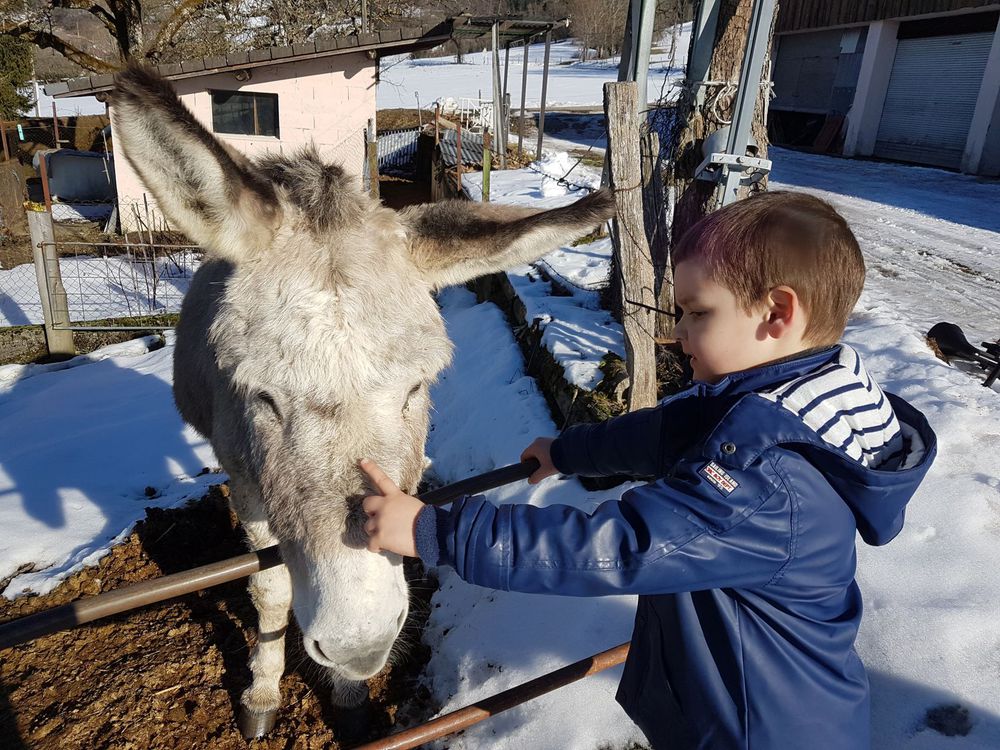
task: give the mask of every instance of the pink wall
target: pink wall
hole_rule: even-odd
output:
[[[369,118],[374,118],[376,110],[376,64],[363,51],[306,61],[284,63],[250,69],[252,79],[241,83],[229,72],[172,81],[182,101],[208,130],[212,132],[211,90],[227,90],[278,94],[279,138],[270,137],[217,134],[219,140],[250,156],[266,151],[291,152],[302,145],[313,141],[326,159],[340,164],[348,172],[361,177],[364,161],[363,133]],[[141,217],[145,214],[143,200],[144,186],[119,149],[118,139],[114,137],[116,179],[123,231],[138,230],[130,205],[138,205]],[[115,127],[114,107],[109,107],[113,136]],[[155,211],[155,202],[148,192],[145,200]]]

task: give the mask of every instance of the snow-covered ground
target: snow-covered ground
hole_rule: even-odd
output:
[[[462,98],[492,98],[492,53],[487,49],[465,55],[461,64],[452,56],[412,59],[407,54],[382,58],[377,104],[378,109],[420,107],[433,109],[435,101],[458,100]],[[617,80],[618,58],[581,62],[579,45],[573,38],[551,44],[549,77],[546,100],[549,107],[590,105],[600,108],[603,104],[603,83]],[[660,51],[651,55],[648,85],[649,102],[677,94],[672,86],[682,79],[690,40],[691,24],[684,24],[676,35],[666,34],[658,43]],[[528,45],[528,72],[526,90],[526,108],[537,108],[540,103],[543,69],[544,43]],[[520,107],[524,48],[515,48],[510,52],[507,88],[514,108]],[[501,78],[503,74],[503,59],[501,51]]]

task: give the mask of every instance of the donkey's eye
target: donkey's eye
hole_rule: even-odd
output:
[[[408,408],[412,400],[421,390],[423,386],[423,383],[418,383],[410,390],[407,396],[403,407],[404,411]]]
[[[256,396],[257,401],[269,409],[275,418],[281,420],[282,416],[274,397],[268,392],[261,391]]]

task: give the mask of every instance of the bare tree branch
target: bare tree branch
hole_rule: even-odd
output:
[[[27,27],[13,22],[5,21],[0,23],[0,33],[26,40],[44,49],[49,48],[54,50],[73,62],[88,70],[95,72],[112,72],[118,69],[118,66],[93,56],[83,51],[52,33]]]

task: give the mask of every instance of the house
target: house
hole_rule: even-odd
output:
[[[782,0],[776,27],[773,60],[774,98],[770,105],[769,126],[773,142],[840,151],[843,155],[877,157],[953,169],[988,176],[1000,176],[1000,3],[988,0],[886,0],[882,2],[830,2],[826,0]]]
[[[171,81],[183,103],[207,129],[236,150],[251,156],[264,151],[286,151],[313,142],[325,157],[361,177],[365,166],[365,130],[375,117],[379,56],[406,53],[439,45],[451,39],[450,21],[430,28],[394,30],[330,39],[284,47],[253,50],[157,66],[159,73]],[[155,203],[132,168],[120,154],[115,136],[115,108],[110,107],[119,217],[123,231],[145,228],[147,220],[156,228]],[[113,83],[111,75],[95,75],[46,86],[46,92],[56,98],[90,95],[103,99]]]

